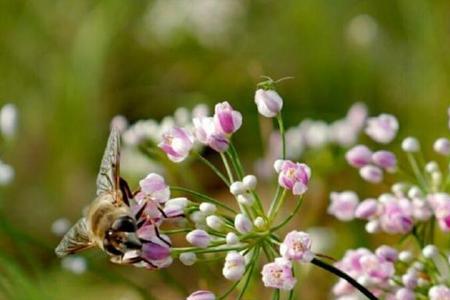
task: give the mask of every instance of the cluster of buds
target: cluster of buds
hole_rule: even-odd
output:
[[[387,150],[372,151],[367,145],[356,145],[346,153],[346,160],[351,166],[359,169],[360,176],[369,183],[377,184],[385,181],[385,172],[390,173],[394,176],[403,176],[400,181],[391,185],[391,189],[374,198],[368,198],[360,201],[358,196],[354,191],[335,192],[331,193],[331,200],[328,212],[340,220],[345,221],[356,219],[362,219],[367,221],[366,230],[371,233],[381,231],[391,234],[414,234],[423,244],[432,238],[427,235],[433,225],[433,220],[437,220],[441,230],[446,232],[450,231],[450,208],[449,181],[450,176],[448,159],[450,155],[450,140],[443,137],[437,139],[432,147],[438,155],[448,158],[442,171],[437,161],[424,162],[419,141],[413,137],[406,137],[401,144],[401,149],[410,165],[408,169],[397,160],[397,154]],[[380,116],[368,119],[365,131],[374,141],[383,144],[387,144],[394,140],[399,127],[398,122],[394,116],[382,113]]]
[[[369,288],[373,294],[382,299],[405,300],[425,299],[438,300],[450,299],[450,283],[449,279],[450,269],[450,257],[439,251],[437,247],[433,245],[428,245],[421,249],[421,254],[415,257],[413,253],[409,251],[400,251],[388,246],[381,246],[373,252],[365,248],[361,248],[347,251],[342,259],[334,265],[346,272]],[[333,294],[339,299],[346,299],[357,296],[357,291],[345,281],[341,280],[333,287]]]

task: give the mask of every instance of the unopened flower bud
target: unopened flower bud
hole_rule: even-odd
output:
[[[180,253],[179,259],[184,265],[189,266],[193,265],[197,261],[197,257],[195,253],[190,252]]]
[[[224,220],[221,218],[215,215],[211,215],[206,218],[206,223],[209,227],[213,229],[213,230],[220,231],[222,230],[225,224]]]
[[[190,214],[190,220],[195,223],[202,223],[204,222],[206,217],[204,213],[200,211],[195,211]]]
[[[254,223],[255,227],[261,230],[265,228],[266,224],[263,218],[259,216],[260,217],[255,218]]]
[[[204,202],[200,204],[199,209],[202,212],[207,216],[211,215],[215,213],[217,209],[216,205],[206,202]]]
[[[450,155],[450,140],[446,138],[440,138],[436,140],[433,146],[434,150],[439,154],[446,156]]]
[[[239,237],[233,232],[229,232],[226,236],[226,241],[227,245],[232,246],[230,245],[235,245],[239,243]]]
[[[427,245],[427,246],[423,248],[422,253],[424,257],[430,259],[436,257],[439,253],[439,252],[438,248],[434,245]]]
[[[404,286],[410,289],[414,289],[417,285],[417,279],[418,279],[416,274],[412,273],[407,273],[402,276],[402,282]]]
[[[415,300],[416,298],[414,292],[410,289],[406,288],[402,288],[398,290],[395,295],[395,299],[408,300]]]
[[[234,195],[235,196],[245,193],[246,189],[243,183],[239,181],[235,181],[237,182],[233,182],[230,186],[230,193]]]
[[[386,170],[391,171],[395,170],[397,165],[397,160],[395,155],[391,152],[382,150],[383,151],[378,151],[373,154],[372,157],[372,161],[378,166]]]
[[[245,271],[245,258],[240,254],[236,252],[229,252],[226,257],[225,259],[225,263],[222,272],[224,277],[229,280],[234,281],[241,279]]]
[[[243,182],[244,186],[247,190],[252,191],[256,188],[257,183],[257,179],[256,176],[252,175],[248,175],[243,178]]]
[[[416,152],[420,150],[420,146],[419,142],[416,138],[412,137],[407,137],[402,141],[402,145],[401,146],[404,152]]]
[[[244,205],[249,206],[253,205],[254,201],[253,197],[252,197],[248,194],[241,194],[236,197],[236,198],[239,203]]]
[[[403,183],[396,183],[392,185],[391,189],[393,193],[397,196],[403,196],[407,189],[407,185]]]
[[[251,222],[248,217],[243,214],[237,214],[234,221],[234,225],[236,229],[239,233],[247,233],[251,231],[253,226]]]
[[[408,263],[412,261],[413,257],[412,253],[408,251],[403,251],[399,253],[399,260],[403,262]]]
[[[363,145],[357,145],[352,148],[346,153],[345,157],[348,163],[352,166],[358,168],[360,168],[370,163],[372,159],[372,152],[367,146]]]
[[[399,128],[398,120],[394,116],[387,114],[380,114],[379,116],[370,118],[367,121],[367,126],[365,130],[366,134],[372,138],[376,142],[384,144],[390,143],[395,137]]]
[[[379,232],[380,228],[380,225],[378,221],[376,220],[372,220],[365,224],[365,229],[367,232],[372,234],[375,233]]]
[[[283,101],[279,94],[274,90],[270,90],[258,89],[255,94],[255,102],[258,108],[258,112],[262,115],[266,117],[271,118],[275,117],[281,110],[283,106]]]
[[[415,198],[420,198],[424,195],[423,194],[420,189],[416,186],[414,186],[410,188],[408,192],[408,197],[412,199]]]
[[[195,229],[187,234],[186,236],[186,240],[193,245],[197,247],[204,248],[208,247],[209,244],[211,239],[209,235],[206,231],[198,229]]]
[[[438,172],[439,170],[440,172],[439,167],[436,161],[432,161],[428,162],[425,166],[425,171],[429,173]]]
[[[371,165],[367,165],[363,167],[362,167],[359,172],[361,177],[365,180],[371,183],[380,183],[383,179],[383,171],[379,168],[375,166]]]
[[[216,300],[216,298],[214,294],[212,292],[204,290],[200,290],[191,294],[186,300]]]
[[[187,207],[189,205],[189,201],[187,198],[183,197],[179,197],[177,198],[169,199],[165,204],[165,206],[177,206],[183,209]]]

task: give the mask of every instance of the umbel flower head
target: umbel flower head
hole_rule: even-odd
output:
[[[301,163],[297,163],[287,160],[279,160],[275,162],[274,167],[277,173],[279,173],[278,182],[282,187],[286,189],[291,190],[294,195],[300,195],[304,194],[307,190],[309,182],[311,175],[311,169],[305,164]]]

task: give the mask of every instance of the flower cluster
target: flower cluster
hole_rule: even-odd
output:
[[[360,201],[358,196],[354,191],[335,192],[331,193],[331,200],[328,212],[343,221],[358,219],[367,220],[366,230],[371,233],[381,231],[391,234],[405,234],[412,233],[423,242],[430,238],[426,236],[434,219],[438,220],[439,227],[446,232],[450,231],[450,199],[448,178],[450,178],[448,159],[443,170],[436,161],[424,162],[419,141],[413,137],[406,137],[400,145],[409,165],[409,169],[396,158],[401,156],[385,149],[374,151],[365,145],[357,145],[346,152],[346,160],[353,167],[359,169],[360,176],[366,181],[373,184],[388,182],[385,175],[390,173],[390,177],[399,176],[400,180],[391,185],[391,189],[374,198],[367,198]],[[399,127],[398,122],[394,116],[386,114],[382,114],[377,117],[369,118],[365,130],[368,136],[378,143],[387,144],[394,140]],[[438,155],[448,158],[450,154],[450,143],[449,139],[443,137],[436,139],[433,148]]]
[[[415,257],[410,251],[398,251],[391,247],[383,245],[378,248],[373,252],[365,248],[361,248],[347,251],[342,259],[335,265],[340,269],[346,272],[369,288],[373,294],[382,299],[412,300],[417,299],[424,299],[439,300],[450,299],[450,282],[448,281],[450,270],[450,263],[449,258],[440,252],[436,246],[432,245],[425,246],[422,250],[421,256]],[[346,299],[357,296],[357,291],[344,280],[340,280],[333,288],[333,294],[339,299]]]

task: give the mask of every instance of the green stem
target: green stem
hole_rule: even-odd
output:
[[[271,223],[275,220],[278,213],[283,204],[286,197],[287,190],[285,188],[281,194],[281,195],[277,201],[275,208],[273,211],[273,213],[270,217],[269,215],[269,222]]]
[[[190,194],[192,196],[194,196],[203,201],[212,203],[237,215],[237,211],[230,207],[217,200],[206,195],[183,187],[171,186],[170,188],[172,192],[173,191]]]
[[[225,175],[223,175],[221,171],[217,168],[208,160],[201,155],[197,153],[197,157],[215,173],[228,187],[230,185],[230,181],[227,179]]]
[[[245,173],[238,154],[236,149],[233,144],[233,143],[230,142],[230,147],[228,151],[228,152],[232,159],[236,169],[237,173],[241,180],[243,178]]]
[[[280,291],[281,290],[277,289],[273,292],[272,300],[279,300],[280,298]]]
[[[284,160],[286,157],[286,142],[284,125],[282,116],[281,112],[280,112],[277,117],[278,124],[282,141],[282,159]]]
[[[192,247],[176,248],[172,248],[172,252],[175,254],[181,253],[190,252],[198,254],[209,253],[225,252],[232,251],[239,251],[243,250],[247,248],[247,246],[234,246],[236,247],[231,247],[211,248],[204,248]]]
[[[298,199],[297,204],[292,213],[283,221],[279,224],[275,226],[270,230],[273,232],[274,232],[283,227],[291,221],[291,220],[297,213],[301,207],[303,202],[303,197],[300,197],[300,199]]]
[[[259,253],[260,249],[257,245],[252,256],[250,263],[250,265],[246,280],[245,279],[244,285],[239,295],[238,300],[242,299],[245,293],[249,286],[249,284],[251,280],[256,263],[257,258],[259,257]]]
[[[411,166],[416,177],[420,184],[422,189],[425,191],[427,191],[427,185],[426,181],[421,172],[418,165],[416,160],[413,155],[413,154],[408,152],[407,155],[408,160]]]
[[[233,173],[226,156],[224,153],[220,153],[220,155],[222,159],[224,165],[228,175],[229,181],[231,183],[235,182],[234,181]]]

